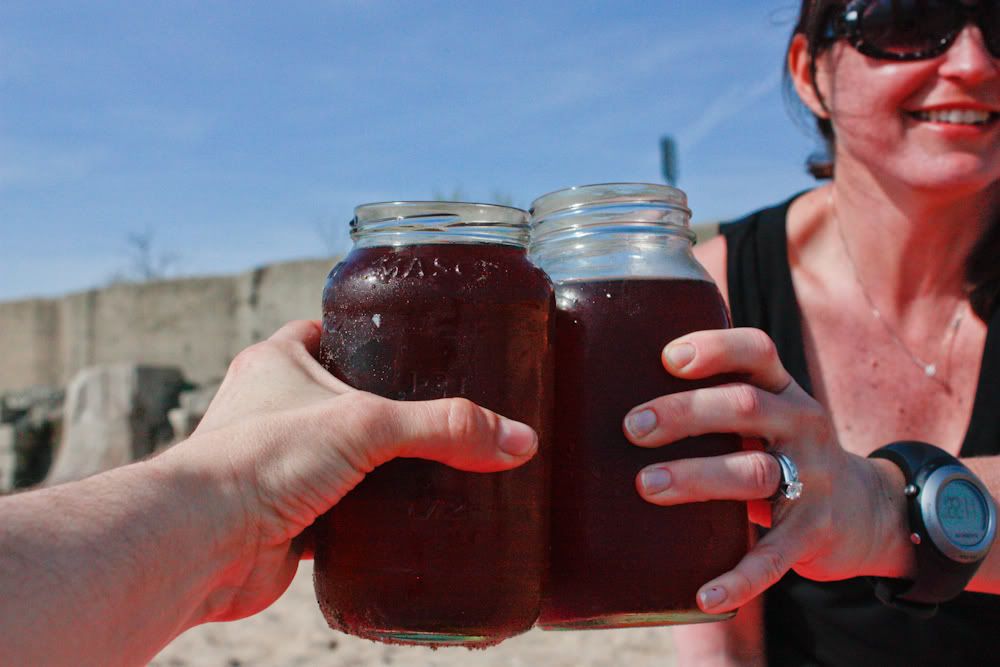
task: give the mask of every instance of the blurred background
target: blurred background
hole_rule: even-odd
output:
[[[359,0],[256,2],[78,2],[5,0],[0,6],[0,300],[52,296],[124,279],[237,272],[275,261],[342,253],[349,245],[345,225],[358,203],[391,199],[455,198],[528,205],[539,194],[571,185],[612,181],[663,182],[660,139],[669,134],[676,145],[676,184],[688,193],[696,222],[731,218],[790,195],[811,183],[801,166],[816,144],[806,126],[790,117],[781,95],[783,49],[796,11],[795,0],[667,0],[662,2],[509,0],[501,3]]]

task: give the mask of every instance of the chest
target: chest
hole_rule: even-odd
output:
[[[894,440],[914,439],[934,443],[955,455],[959,452],[971,419],[985,340],[985,325],[978,321],[966,323],[951,340],[939,346],[930,346],[921,361],[935,364],[938,373],[930,378],[908,350],[886,332],[884,325],[865,311],[853,314],[821,304],[803,308],[803,332],[807,362],[815,397],[828,409],[843,447],[857,454],[866,455],[879,446]]]

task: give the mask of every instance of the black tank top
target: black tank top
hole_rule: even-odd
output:
[[[875,665],[882,667],[897,665],[1000,665],[1000,596],[966,593],[944,605],[932,619],[921,620],[883,605],[875,599],[871,584],[863,578],[834,582],[814,582],[791,572],[765,596],[765,637],[769,665]],[[804,389],[812,394],[800,324],[800,313],[793,287],[787,251],[786,217],[791,201],[759,212],[721,228],[727,243],[728,290],[734,325],[761,328],[774,339],[785,368]],[[960,453],[962,457],[1000,454],[1000,308],[990,319],[982,364],[971,420]]]

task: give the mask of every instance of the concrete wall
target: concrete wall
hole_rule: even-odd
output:
[[[277,264],[234,276],[183,279],[136,284],[123,284],[72,294],[60,299],[42,299],[0,303],[0,393],[39,385],[64,386],[76,372],[90,365],[120,362],[179,366],[189,380],[200,383],[222,377],[232,357],[244,347],[266,337],[287,320],[301,318],[319,319],[321,294],[326,276],[336,260],[322,259]]]
[[[199,384],[221,378],[233,356],[244,347],[265,338],[289,319],[319,319],[321,315],[321,295],[327,274],[337,260],[327,259],[297,261],[267,266],[239,275],[115,285],[48,300],[29,300],[0,303],[0,393],[38,385],[65,386],[76,372],[91,365],[124,362],[153,365],[180,366],[186,378]],[[701,242],[716,234],[717,223],[694,226]]]
[[[32,300],[4,303],[0,303],[0,380],[0,390],[7,388],[20,388],[32,385],[58,385],[61,379],[62,352],[60,342],[60,302],[52,300]]]
[[[253,343],[265,338],[290,319],[321,319],[322,311],[321,297],[327,276],[336,260],[328,259],[317,261],[302,261],[271,265],[238,276],[236,280],[236,327],[233,354]]]

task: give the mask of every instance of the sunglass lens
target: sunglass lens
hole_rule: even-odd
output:
[[[941,0],[875,0],[863,8],[860,23],[861,37],[867,44],[888,55],[903,58],[926,55],[944,47],[962,28],[964,17],[958,4]]]

